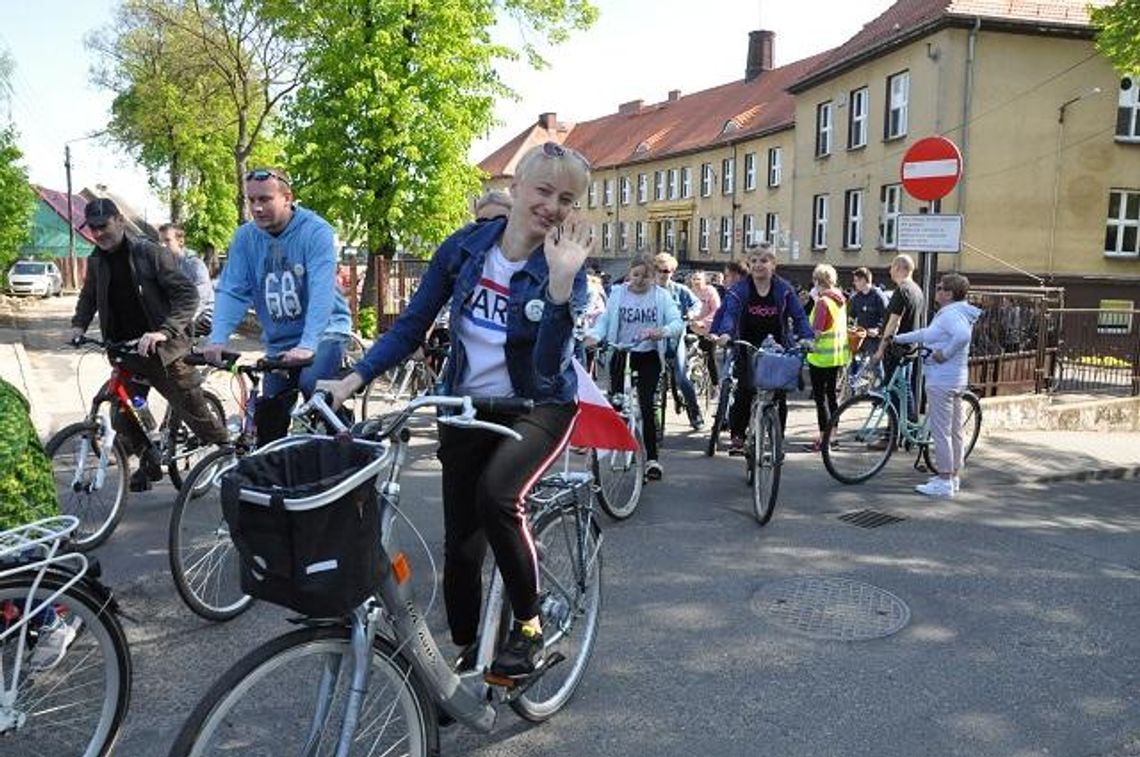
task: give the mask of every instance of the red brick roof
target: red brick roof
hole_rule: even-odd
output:
[[[806,75],[829,55],[830,51],[782,67],[763,72],[751,81],[741,80],[663,102],[635,107],[623,106],[622,111],[589,121],[572,124],[559,124],[558,130],[548,130],[536,123],[479,163],[479,167],[493,177],[510,176],[519,157],[532,145],[552,138],[582,153],[596,169],[656,159],[791,127],[794,123],[794,99],[786,90],[790,84]]]
[[[900,0],[870,22],[846,42],[833,50],[817,68],[791,87],[795,92],[822,81],[892,46],[926,34],[943,25],[972,23],[976,18],[986,22],[1037,29],[1041,27],[1070,27],[1075,30],[1091,30],[1088,10],[1089,0]],[[1092,4],[1103,5],[1108,0],[1091,0]]]

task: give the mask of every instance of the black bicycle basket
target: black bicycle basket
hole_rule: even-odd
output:
[[[317,438],[270,449],[246,457],[222,477],[222,509],[240,558],[240,581],[243,592],[258,599],[281,605],[310,617],[334,617],[344,615],[377,589],[387,563],[382,559],[375,479],[383,465],[380,448],[346,440]]]

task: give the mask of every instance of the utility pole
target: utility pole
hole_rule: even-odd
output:
[[[79,284],[77,262],[75,252],[75,229],[73,221],[73,206],[72,183],[70,152],[70,145],[65,142],[65,159],[64,163],[66,175],[66,182],[68,225],[69,239],[68,264],[71,286],[77,288]]]

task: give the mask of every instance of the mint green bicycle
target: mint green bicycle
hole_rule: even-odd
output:
[[[822,438],[822,454],[824,465],[831,476],[845,485],[865,482],[883,469],[898,445],[910,449],[917,447],[916,468],[923,462],[928,471],[936,473],[927,419],[923,416],[911,421],[906,410],[911,402],[911,376],[914,360],[929,351],[925,350],[903,356],[889,381],[880,389],[853,396],[839,406]],[[967,390],[963,394],[962,434],[965,458],[969,456],[976,444],[982,419],[981,405],[976,395]]]

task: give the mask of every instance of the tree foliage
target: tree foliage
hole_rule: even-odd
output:
[[[6,272],[11,263],[19,254],[19,249],[30,237],[32,219],[35,209],[35,195],[29,184],[27,172],[21,162],[23,156],[18,147],[15,130],[10,127],[0,127],[0,273]],[[0,49],[0,94],[9,92],[10,80],[13,64],[6,51]]]
[[[1098,8],[1090,8],[1090,15],[1093,23],[1097,28],[1096,46],[1099,52],[1109,59],[1120,72],[1140,77],[1140,0],[1117,0],[1110,5]]]

